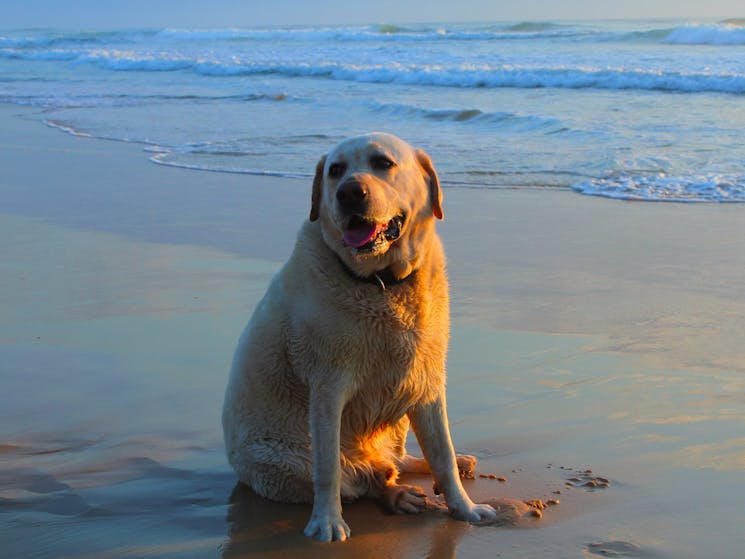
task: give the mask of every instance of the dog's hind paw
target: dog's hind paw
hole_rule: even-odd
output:
[[[426,495],[420,487],[405,485],[394,485],[386,488],[382,496],[382,502],[388,511],[395,514],[415,514],[424,510],[427,505]]]
[[[477,464],[477,460],[474,456],[470,455],[462,455],[458,454],[457,457],[457,462],[459,473],[462,478],[468,479],[472,479],[474,476],[474,471]]]

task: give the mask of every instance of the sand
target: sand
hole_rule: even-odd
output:
[[[449,258],[453,322],[449,369],[449,405],[455,446],[481,460],[473,480],[464,481],[473,498],[500,506],[500,522],[483,527],[458,523],[435,509],[413,517],[384,515],[376,503],[362,502],[344,507],[353,538],[342,544],[319,544],[301,536],[310,508],[270,503],[237,486],[223,456],[219,417],[230,358],[239,333],[271,276],[290,251],[299,222],[307,217],[311,195],[308,181],[190,171],[156,166],[137,145],[68,136],[27,120],[33,110],[0,106],[0,449],[0,549],[3,557],[554,557],[737,557],[743,546],[745,463],[745,214],[744,206],[626,203],[549,190],[470,190],[445,187],[445,219],[439,227]],[[428,478],[409,480],[431,490]]]

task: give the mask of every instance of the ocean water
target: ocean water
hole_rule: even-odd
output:
[[[153,163],[212,171],[310,177],[318,158],[344,137],[374,130],[390,131],[431,153],[446,188],[565,188],[583,194],[635,200],[703,202],[745,202],[745,19],[717,21],[670,21],[536,22],[233,29],[166,29],[73,32],[50,30],[0,30],[0,102],[39,106],[38,120],[67,133],[140,143]]]

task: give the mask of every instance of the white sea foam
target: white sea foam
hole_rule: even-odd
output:
[[[95,49],[77,57],[76,61],[82,63],[87,62],[97,64],[105,69],[121,71],[170,71],[188,69],[194,67],[194,61],[185,56],[173,55],[168,53],[160,54],[143,54],[133,51]]]
[[[668,72],[664,71],[618,68],[554,67],[543,68],[526,66],[485,66],[463,65],[453,67],[392,64],[368,66],[328,62],[321,64],[246,64],[200,63],[194,65],[194,71],[206,75],[218,76],[266,74],[277,74],[292,77],[322,77],[338,80],[368,83],[381,83],[468,88],[527,88],[604,89],[619,90],[628,89],[691,92],[717,92],[739,94],[745,93],[745,73]]]
[[[50,119],[46,119],[43,121],[48,127],[54,128],[71,135],[79,137],[91,138],[93,135],[77,130],[72,126],[63,122],[57,121]]]
[[[343,64],[332,62],[319,63],[278,64],[205,61],[193,62],[182,60],[117,58],[113,61],[104,61],[107,67],[126,68],[125,61],[134,69],[178,69],[190,67],[197,73],[208,76],[226,76],[268,74],[277,74],[290,77],[321,77],[338,80],[368,83],[392,83],[414,85],[471,88],[495,88],[504,87],[519,88],[628,89],[702,92],[745,93],[745,73],[735,73],[671,72],[618,68],[553,67],[489,66],[462,65],[451,67],[423,65],[405,65],[397,63],[376,65]]]
[[[727,174],[717,174],[682,176],[669,176],[663,173],[648,175],[622,175],[610,178],[592,180],[574,185],[573,189],[583,194],[626,200],[680,202],[745,202],[745,175]]]
[[[397,84],[467,88],[545,88],[622,90],[627,89],[681,92],[716,92],[736,94],[745,94],[745,72],[684,72],[616,67],[551,66],[547,67],[512,65],[493,66],[468,64],[450,65],[406,64],[395,62],[373,65],[332,62],[309,62],[287,63],[243,61],[237,57],[213,60],[165,51],[151,54],[115,49],[92,49],[85,52],[59,49],[24,51],[0,48],[0,57],[29,60],[70,61],[95,64],[105,69],[121,71],[163,71],[190,70],[200,75],[211,77],[272,74],[290,77],[311,77],[363,83]]]
[[[308,179],[314,176],[310,173],[298,173],[286,171],[280,171],[249,169],[238,167],[231,167],[189,163],[182,161],[175,161],[169,158],[173,155],[169,151],[147,150],[156,152],[155,154],[149,157],[150,161],[156,164],[171,167],[199,171],[238,174],[258,176],[279,177],[289,178]]]

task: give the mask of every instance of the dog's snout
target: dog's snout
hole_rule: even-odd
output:
[[[362,183],[355,179],[349,179],[339,186],[336,193],[336,197],[342,209],[348,212],[357,213],[362,213],[368,194],[368,188]]]

